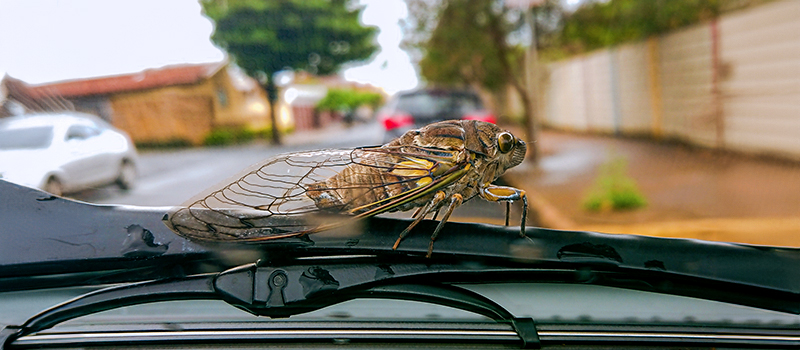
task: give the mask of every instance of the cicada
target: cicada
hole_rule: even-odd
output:
[[[507,170],[521,163],[525,157],[526,143],[493,124],[474,120],[438,122],[413,130],[382,146],[290,153],[271,158],[245,171],[243,175],[217,189],[211,189],[184,207],[173,208],[164,218],[166,225],[180,235],[196,240],[259,242],[311,234],[339,226],[343,220],[330,218],[330,214],[354,220],[389,212],[415,210],[415,219],[399,236],[392,249],[397,248],[404,237],[426,216],[432,215],[435,220],[443,208],[444,213],[430,240],[428,256],[432,253],[434,240],[457,206],[476,196],[492,202],[521,200],[523,204],[520,235],[525,236],[527,201],[524,190],[491,184]]]

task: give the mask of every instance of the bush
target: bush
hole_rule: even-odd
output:
[[[163,141],[136,141],[135,146],[139,149],[162,149],[185,148],[190,147],[193,145],[189,140],[177,138]]]
[[[351,111],[356,109],[361,106],[366,105],[370,106],[375,110],[383,101],[383,97],[381,94],[372,92],[364,92],[348,89],[329,89],[325,97],[317,103],[316,108],[321,111]]]
[[[234,143],[236,138],[232,130],[226,129],[217,129],[211,131],[205,138],[203,144],[207,146],[215,146],[228,145]]]
[[[264,139],[268,140],[272,138],[272,130],[270,126],[266,126],[266,127],[255,129],[247,127],[243,128],[219,128],[211,131],[205,138],[203,144],[207,146],[222,146],[226,145],[247,143],[257,139]],[[292,132],[292,128],[288,128],[280,131],[284,134]]]
[[[627,162],[624,158],[618,157],[614,157],[600,167],[600,174],[583,204],[584,208],[591,211],[612,210],[630,210],[642,207],[646,205],[646,201],[644,196],[638,189],[634,180],[626,175]]]

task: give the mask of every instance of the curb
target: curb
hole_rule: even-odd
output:
[[[582,225],[577,223],[564,214],[544,197],[528,188],[527,193],[529,204],[529,217],[536,218],[535,224],[542,227],[560,230],[590,231],[612,234],[626,234],[668,238],[695,239],[707,241],[730,242],[757,245],[792,247],[800,247],[800,217],[737,218],[712,218],[643,223]],[[510,186],[519,188],[524,172],[507,172],[504,177]]]

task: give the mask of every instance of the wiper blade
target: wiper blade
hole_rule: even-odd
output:
[[[424,276],[431,273],[474,271],[474,267],[461,268],[450,265],[402,264],[367,264],[264,267],[253,264],[244,265],[218,274],[207,274],[117,286],[90,293],[44,311],[29,319],[22,327],[7,326],[0,335],[0,348],[23,336],[46,329],[69,319],[121,307],[154,302],[177,300],[208,299],[222,300],[259,316],[284,317],[315,310],[341,302],[362,297],[411,300],[431,303],[453,307],[477,313],[496,321],[510,323],[520,336],[524,347],[539,347],[539,339],[532,319],[515,317],[500,305],[474,292],[444,284],[425,282]],[[411,283],[411,277],[422,277],[418,283]]]

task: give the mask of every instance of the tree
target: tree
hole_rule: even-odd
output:
[[[756,1],[728,1],[724,7],[722,0],[611,0],[602,2],[598,1],[587,1],[575,11],[564,16],[562,25],[557,34],[557,39],[552,43],[554,48],[570,53],[579,53],[638,40],[672,31],[690,25],[717,17],[723,9],[733,10],[750,5]]]
[[[274,74],[285,69],[301,69],[313,74],[330,74],[336,72],[344,63],[369,59],[378,49],[375,40],[376,28],[363,26],[359,20],[362,8],[353,6],[348,0],[201,0],[205,14],[217,24],[211,39],[223,48],[234,58],[235,62],[251,76],[260,76],[271,105],[270,114],[272,125],[273,142],[280,145],[280,136],[276,121],[274,104],[279,99]]]
[[[524,24],[521,11],[507,8],[502,3],[495,0],[410,0],[409,7],[415,26],[407,46],[421,51],[420,73],[428,82],[440,85],[470,86],[477,87],[490,91],[498,91],[509,85],[513,87],[522,101],[530,141],[534,139],[534,110],[532,97],[525,84],[522,63],[524,49],[519,45],[512,44],[509,39],[510,34],[521,28]],[[529,159],[535,162],[538,155],[537,144],[529,141]]]

